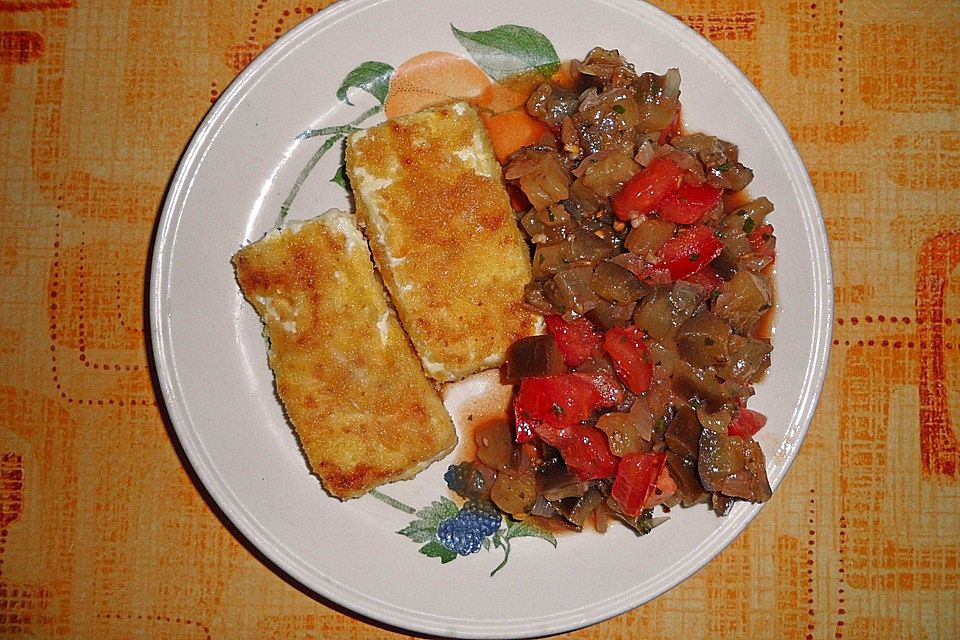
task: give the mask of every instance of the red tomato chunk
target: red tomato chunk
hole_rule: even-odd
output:
[[[544,442],[556,448],[560,453],[567,467],[582,480],[610,477],[617,473],[619,459],[610,450],[606,434],[597,427],[580,425],[563,427],[547,424],[542,424],[537,427],[536,432]]]
[[[596,385],[590,380],[575,374],[561,374],[563,375],[525,378],[522,382],[514,400],[514,413],[517,443],[529,442],[533,437],[538,426],[542,424],[569,426],[583,421],[590,417],[594,410],[603,405],[604,401]]]
[[[545,317],[548,330],[554,338],[567,366],[572,367],[577,367],[593,357],[595,349],[601,345],[602,335],[591,321],[582,316],[570,322],[565,321],[560,315],[549,315]]]
[[[636,326],[616,327],[606,333],[603,340],[603,348],[610,356],[613,362],[616,373],[629,389],[636,394],[644,393],[649,388],[653,369],[653,365],[645,343],[643,330]]]
[[[675,192],[664,197],[658,208],[658,214],[661,219],[680,224],[692,224],[699,223],[707,213],[713,209],[721,202],[722,190],[709,185],[696,186],[685,183]]]
[[[667,270],[673,280],[683,279],[703,269],[722,252],[723,244],[715,234],[715,230],[705,225],[695,225],[684,229],[675,237],[667,241],[658,252],[659,261],[654,265],[658,268]]]
[[[749,438],[756,434],[767,423],[767,417],[761,413],[742,406],[734,419],[728,426],[728,435]]]
[[[702,286],[709,291],[712,291],[721,285],[725,281],[708,265],[693,273],[681,279],[685,281]]]
[[[611,204],[617,217],[622,220],[629,220],[651,213],[665,196],[676,191],[680,185],[684,172],[678,165],[668,158],[661,157],[653,160],[648,167],[635,175],[624,184],[620,192],[612,198]]]
[[[601,397],[601,407],[615,407],[621,404],[624,400],[625,395],[623,386],[617,376],[605,370],[596,370],[598,371],[580,372],[575,374],[589,381],[595,386]]]
[[[753,230],[748,236],[748,239],[754,252],[758,255],[773,258],[775,254],[773,237],[774,231],[773,226],[769,224],[765,224]]]
[[[645,504],[653,493],[658,480],[666,462],[666,452],[645,452],[625,455],[620,461],[617,474],[612,487],[611,494],[625,514],[632,517],[639,515]]]

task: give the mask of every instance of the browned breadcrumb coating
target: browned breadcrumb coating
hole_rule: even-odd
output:
[[[355,197],[357,215],[365,228],[375,260],[404,326],[416,349],[427,374],[441,381],[455,380],[502,364],[508,346],[516,339],[539,332],[543,319],[523,306],[523,290],[531,275],[529,250],[519,230],[488,135],[476,110],[465,103],[456,103],[396,118],[349,136],[346,155],[348,173]]]
[[[377,278],[366,243],[351,214],[332,211],[297,227],[275,231],[238,251],[233,260],[241,290],[262,318],[270,342],[269,363],[275,375],[277,391],[310,466],[332,496],[351,499],[387,482],[409,478],[455,447],[456,431],[432,383],[426,378],[408,340],[388,303],[381,282]]]

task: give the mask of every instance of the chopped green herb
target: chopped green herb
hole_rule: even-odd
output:
[[[692,262],[696,262],[700,258],[700,254],[695,252],[689,256],[689,260]]]
[[[564,414],[564,412],[563,408],[558,405],[559,404],[554,403],[551,409],[554,414],[554,415],[558,417]]]
[[[754,228],[756,223],[752,218],[748,217],[744,220],[742,228],[745,233],[750,233]]]
[[[667,420],[665,416],[660,416],[654,426],[654,430],[657,432],[661,432],[665,429],[667,424]]]
[[[712,346],[716,343],[715,342],[712,338],[708,337],[704,337],[704,345],[707,346]]]
[[[723,172],[727,171],[731,168],[729,164],[730,163],[724,163],[714,168],[719,172]]]
[[[613,111],[619,114],[623,114],[625,112],[625,108],[621,105],[619,104],[615,104],[611,107]]]

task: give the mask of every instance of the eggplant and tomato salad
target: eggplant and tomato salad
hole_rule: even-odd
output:
[[[774,228],[765,220],[774,208],[769,200],[745,195],[754,173],[740,162],[736,145],[711,135],[683,131],[678,70],[641,74],[616,51],[596,48],[572,67],[569,87],[545,82],[528,97],[527,112],[547,125],[552,133],[511,155],[503,173],[518,202],[518,219],[532,246],[532,280],[526,288],[526,303],[546,316],[547,333],[518,340],[510,349],[500,377],[515,387],[511,417],[476,430],[477,460],[459,464],[454,489],[472,499],[488,499],[512,518],[552,518],[577,531],[589,523],[602,532],[614,518],[643,534],[664,519],[652,511],[704,503],[723,516],[734,500],[765,502],[771,495],[762,450],[753,437],[767,419],[746,404],[770,362],[771,342],[763,330],[775,297],[770,275],[775,256]]]

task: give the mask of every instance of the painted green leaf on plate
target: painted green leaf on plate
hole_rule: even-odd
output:
[[[496,81],[527,71],[535,70],[546,76],[552,75],[559,67],[560,62],[555,49],[549,39],[533,28],[509,24],[499,26],[487,31],[465,32],[451,24],[453,33],[477,64]]]
[[[526,521],[508,521],[508,525],[506,533],[504,537],[507,539],[512,539],[522,537],[533,537],[542,539],[550,543],[553,547],[557,547],[557,541],[554,535],[548,531]]]
[[[456,517],[459,508],[449,498],[442,497],[416,512],[416,519],[410,522],[408,526],[397,532],[420,544],[436,539],[436,533],[439,523],[447,518]]]
[[[347,175],[346,170],[342,162],[338,167],[331,181],[338,185],[346,190],[350,189],[349,183],[349,179]]]
[[[440,559],[442,564],[445,564],[457,558],[457,553],[449,549],[436,540],[432,540],[419,549],[420,553],[428,557],[435,557]]]
[[[352,105],[347,96],[348,89],[359,88],[373,95],[381,105],[385,103],[389,87],[389,82],[394,70],[392,66],[382,62],[374,61],[366,61],[356,67],[346,75],[336,93],[338,99],[348,104]]]

